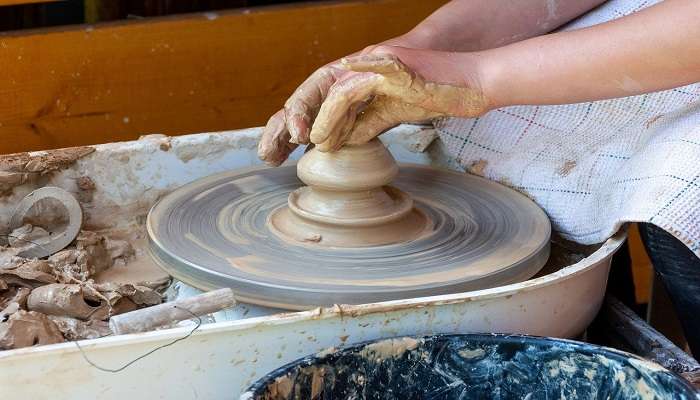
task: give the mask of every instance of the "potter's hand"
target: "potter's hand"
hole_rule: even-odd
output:
[[[284,108],[272,116],[265,127],[258,148],[258,156],[269,165],[277,166],[284,162],[292,151],[300,144],[308,144],[311,126],[318,111],[329,90],[338,79],[350,73],[336,62],[320,68],[302,83],[285,103]]]
[[[386,46],[381,46],[372,53],[344,58],[340,63],[343,68],[357,73],[340,77],[330,89],[318,112],[310,134],[310,139],[320,151],[335,151],[345,144],[358,144],[366,142],[388,129],[401,123],[420,122],[441,116],[475,117],[488,111],[488,103],[478,84],[478,73],[462,63],[470,61],[460,58],[460,54],[425,50],[417,50]]]
[[[472,52],[494,48],[545,33],[584,13],[605,0],[582,0],[574,2],[563,0],[544,1],[538,0],[526,0],[517,2],[510,2],[500,1],[484,2],[462,1],[450,1],[409,32],[387,41],[382,45],[402,46],[399,48],[428,49],[457,52]],[[268,122],[259,146],[259,156],[270,165],[280,165],[299,144],[308,144],[310,128],[329,89],[339,79],[350,73],[334,63],[320,69],[305,81],[286,103],[284,109],[275,114]],[[403,53],[397,56],[412,69],[413,65]],[[431,80],[431,75],[417,70],[423,78]],[[377,50],[376,45],[364,50],[363,54]],[[482,21],[490,21],[485,28]],[[446,83],[440,80],[431,81]]]

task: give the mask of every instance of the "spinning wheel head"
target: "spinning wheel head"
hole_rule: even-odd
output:
[[[158,264],[176,278],[204,290],[230,286],[242,302],[291,309],[302,309],[335,304],[354,304],[468,291],[522,281],[534,275],[545,263],[549,254],[550,223],[544,212],[527,198],[504,186],[468,174],[414,165],[402,165],[400,169],[381,143],[375,141],[334,153],[311,151],[295,166],[241,170],[214,175],[185,185],[161,199],[150,211],[147,223],[151,252]]]

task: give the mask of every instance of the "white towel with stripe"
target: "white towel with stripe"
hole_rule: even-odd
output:
[[[545,210],[552,221],[554,230],[567,239],[586,244],[599,243],[611,236],[626,222],[649,222],[663,228],[685,243],[696,255],[700,256],[700,82],[683,87],[644,95],[611,100],[558,106],[521,106],[502,108],[475,119],[446,118],[434,121],[436,129],[452,154],[468,171],[505,184],[529,196]],[[562,28],[567,30],[590,26],[629,14],[656,2],[640,0],[611,0]]]

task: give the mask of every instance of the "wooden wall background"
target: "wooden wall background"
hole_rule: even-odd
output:
[[[441,5],[446,0],[377,0],[366,1],[317,2],[219,11],[103,23],[7,32],[0,35],[0,60],[4,66],[0,82],[0,153],[63,147],[133,139],[143,134],[160,133],[171,135],[259,126],[279,107],[298,84],[320,65],[368,45],[405,32]],[[98,9],[91,11],[96,15],[106,11]]]

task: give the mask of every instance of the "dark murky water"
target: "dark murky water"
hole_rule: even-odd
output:
[[[252,386],[242,399],[516,399],[696,399],[700,397],[683,379],[657,365],[626,353],[578,342],[521,336],[493,335],[441,335],[423,338],[402,338],[362,344],[299,360],[275,371]]]

